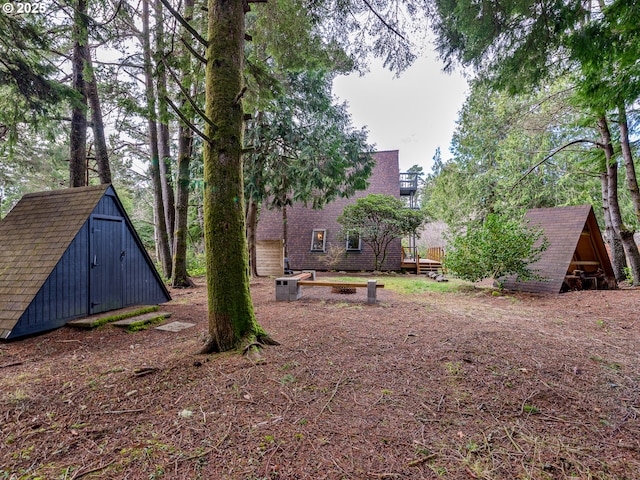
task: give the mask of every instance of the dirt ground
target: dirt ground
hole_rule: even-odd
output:
[[[550,296],[518,294],[495,296],[485,289],[468,288],[458,292],[405,295],[386,289],[379,291],[379,304],[366,305],[366,288],[351,296],[330,294],[327,288],[306,289],[301,301],[276,304],[273,278],[251,282],[258,321],[282,345],[265,349],[263,362],[254,362],[237,354],[197,355],[206,329],[206,293],[200,278],[197,289],[172,291],[171,321],[193,322],[196,326],[175,334],[151,329],[130,333],[109,325],[90,332],[65,328],[27,339],[0,344],[0,479],[437,479],[640,479],[640,290],[574,292]]]

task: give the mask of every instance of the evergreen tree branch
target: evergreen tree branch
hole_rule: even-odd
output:
[[[178,86],[180,90],[183,95],[198,114],[200,116],[210,125],[215,128],[215,126],[211,120],[205,113],[196,103],[188,91],[186,91],[178,78],[175,73],[169,65],[165,58],[163,58],[162,61],[166,69],[169,73]]]
[[[103,27],[109,24],[115,19],[122,7],[122,1],[119,1],[117,5],[116,4],[116,8],[111,17],[104,22],[100,23],[95,23],[96,28],[97,27]]]
[[[207,47],[209,42],[201,36],[185,19],[179,12],[175,10],[167,0],[160,0],[164,6],[168,9],[172,16],[188,31],[204,46]]]
[[[363,2],[372,13],[390,30],[396,35],[404,41],[407,42],[407,39],[397,30],[386,21],[372,6],[369,2],[368,0],[362,0]]]
[[[197,58],[201,63],[206,64],[206,58],[200,54],[183,38],[180,39],[183,44],[195,58]]]
[[[211,139],[200,130],[188,119],[186,117],[180,110],[171,100],[169,97],[165,97],[168,104],[186,125],[195,133],[204,140],[209,143],[213,143],[212,139]]]
[[[585,139],[578,139],[561,146],[556,149],[537,163],[528,169],[526,173],[519,179],[515,183],[509,191],[512,191],[530,174],[537,168],[541,165],[549,160],[558,153],[563,150],[573,145],[581,143],[588,143],[596,146],[599,148],[603,148],[603,145],[599,142],[591,140]]]

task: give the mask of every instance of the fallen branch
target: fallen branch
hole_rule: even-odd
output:
[[[19,361],[21,362],[15,362],[2,365],[0,365],[0,368],[6,368],[14,366],[22,365],[25,362]]]
[[[114,460],[103,466],[97,467],[83,472],[79,471],[71,477],[71,480],[77,480],[90,474],[93,473],[103,470],[109,467],[116,462]]]
[[[467,474],[473,478],[477,479],[479,477],[467,466],[465,466],[465,470]]]
[[[512,435],[513,434],[508,431],[506,426],[503,427],[503,428],[506,434],[508,439],[509,439],[511,444],[515,447],[518,452],[518,453],[523,454],[524,452],[520,446],[516,443],[512,436]]]
[[[336,395],[337,391],[342,380],[343,374],[344,376],[345,371],[343,370],[337,383],[336,384],[334,389],[330,397],[318,414],[316,417],[316,419],[320,417],[320,416],[323,412],[328,406]]]
[[[407,467],[414,467],[420,465],[429,461],[435,458],[436,458],[437,454],[431,454],[429,455],[412,461],[407,464]]]
[[[520,413],[522,416],[525,412],[525,407],[528,401],[539,393],[538,391],[534,391],[526,397],[522,402],[520,412]]]
[[[95,412],[86,412],[91,415],[114,414],[118,414],[137,413],[143,412],[147,409],[132,409],[128,410],[117,410],[113,411]]]
[[[211,453],[215,450],[219,448],[220,446],[228,437],[232,427],[232,424],[227,431],[220,439],[215,445],[203,451],[189,456],[184,458],[180,458],[175,461],[176,466],[180,462],[188,461],[203,457]]]
[[[144,376],[155,372],[159,369],[155,367],[143,367],[134,370],[134,375],[138,377]]]

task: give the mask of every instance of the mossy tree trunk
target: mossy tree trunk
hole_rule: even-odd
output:
[[[175,216],[176,220],[173,253],[172,286],[177,287],[186,287],[194,285],[188,276],[187,267],[187,246],[188,212],[190,174],[189,170],[193,139],[191,131],[186,125],[180,125],[179,129],[178,150],[178,172]]]
[[[177,180],[175,210],[175,230],[173,240],[173,252],[172,287],[186,287],[193,286],[193,282],[189,278],[187,270],[187,245],[188,223],[188,212],[190,177],[190,161],[193,150],[193,132],[182,120],[179,125],[178,142],[177,173]],[[193,88],[193,80],[191,70],[191,55],[187,47],[182,46],[180,52],[180,63],[182,72],[181,83],[186,92],[191,92]],[[180,107],[187,120],[193,123],[194,113],[184,95]],[[190,22],[193,18],[194,0],[184,0],[184,20]],[[188,33],[184,27],[181,33],[183,42],[187,41]]]
[[[92,62],[90,49],[87,49],[88,61],[87,69],[89,76],[86,86],[87,95],[91,111],[91,120],[95,146],[95,155],[99,179],[101,184],[111,184],[112,180],[103,119],[100,98],[99,98],[97,82],[94,69]]]
[[[152,180],[154,195],[154,214],[157,251],[162,268],[165,277],[170,278],[172,265],[167,233],[160,175],[156,113],[155,93],[152,68],[149,17],[149,0],[142,0],[142,39],[145,82],[145,91],[147,99],[147,109],[150,147],[150,175]]]
[[[630,142],[628,122],[625,106],[620,106],[618,110],[619,111],[618,124],[619,124],[621,149],[626,171],[627,184],[637,222],[640,222],[640,190],[638,184],[635,168],[633,154]]]
[[[617,172],[618,168],[618,164],[617,160],[614,156],[614,151],[610,132],[606,118],[603,116],[598,119],[598,128],[600,132],[604,149],[607,165],[608,188],[609,200],[608,204],[611,221],[616,235],[620,237],[631,269],[633,280],[633,285],[640,285],[640,254],[633,235],[633,231],[629,230],[623,222],[618,201],[618,176]]]
[[[247,236],[249,256],[250,274],[253,278],[258,276],[257,267],[256,235],[258,218],[258,204],[251,196],[248,200],[247,215]]]
[[[614,230],[609,209],[608,176],[606,171],[600,174],[603,207],[605,228],[605,234],[611,253],[612,268],[617,282],[624,281],[626,277],[624,269],[627,265],[626,256],[622,242],[619,236]]]
[[[158,136],[159,158],[159,168],[166,228],[169,248],[172,254],[175,228],[175,205],[174,188],[172,178],[169,122],[170,118],[167,100],[167,77],[165,65],[163,59],[165,55],[165,38],[163,9],[160,0],[154,0],[156,26],[155,39],[155,73],[157,84],[158,112]]]
[[[248,261],[244,211],[242,157],[243,115],[242,107],[244,43],[244,9],[242,0],[208,0],[208,38],[206,74],[206,99],[205,112],[211,123],[207,122],[205,133],[209,140],[205,142],[204,155],[204,210],[208,300],[209,335],[202,352],[206,353],[232,350],[244,345],[251,346],[261,343],[270,343],[269,338],[256,320],[249,288]]]
[[[73,78],[72,82],[73,88],[78,94],[72,101],[72,111],[70,141],[70,160],[69,164],[70,172],[69,187],[79,187],[87,185],[87,162],[86,141],[87,119],[87,104],[86,81],[84,77],[84,73],[88,58],[87,4],[86,0],[77,0],[75,7],[73,33],[74,44],[73,49]]]

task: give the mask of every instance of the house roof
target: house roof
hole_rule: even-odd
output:
[[[531,227],[541,227],[549,243],[547,250],[543,252],[539,261],[531,265],[531,269],[536,271],[545,280],[535,281],[516,282],[514,278],[508,278],[504,283],[504,288],[532,292],[559,293],[566,276],[573,262],[580,262],[599,263],[591,268],[600,267],[610,282],[615,282],[613,270],[591,205],[581,205],[565,207],[531,209],[526,212],[525,217]],[[578,269],[581,263],[573,265]]]
[[[0,223],[0,313],[0,330],[11,330],[34,298],[57,264],[60,259],[109,187],[109,185],[100,185],[26,194]]]

